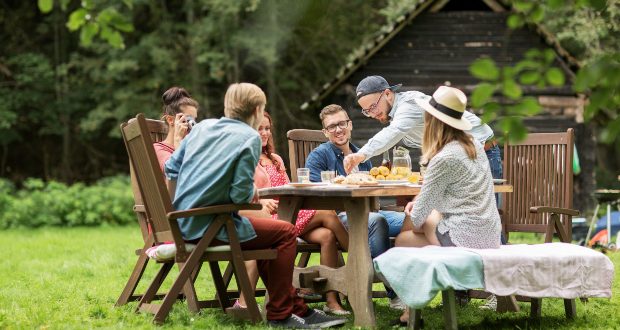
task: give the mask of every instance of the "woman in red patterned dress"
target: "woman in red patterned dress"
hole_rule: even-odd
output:
[[[335,211],[319,210],[300,210],[295,225],[297,236],[309,243],[316,243],[321,245],[320,264],[330,267],[337,267],[338,257],[337,243],[346,251],[348,247],[348,233],[336,215]],[[263,120],[258,129],[261,139],[263,148],[255,174],[254,179],[256,188],[274,187],[288,184],[289,180],[282,158],[274,153],[274,145],[271,131],[272,127],[272,121],[270,115],[265,111]],[[264,206],[261,211],[244,211],[239,213],[245,216],[264,217],[270,217],[278,222],[277,215],[278,201],[274,199],[261,199],[260,203]],[[340,305],[337,292],[333,291],[326,294],[326,305],[323,310],[338,315],[344,315],[351,314]],[[255,284],[258,277],[255,261],[247,261],[246,265],[251,281]],[[245,300],[241,296],[236,305],[245,306]]]

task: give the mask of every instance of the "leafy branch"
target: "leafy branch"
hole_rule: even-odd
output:
[[[108,5],[97,5],[93,0],[82,0],[78,9],[72,11],[66,24],[67,28],[71,31],[80,31],[80,44],[85,47],[91,46],[94,38],[98,37],[104,40],[111,46],[115,48],[121,49],[125,48],[124,39],[121,33],[128,33],[134,31],[134,27],[130,19],[126,16],[120,13],[116,6]],[[50,13],[54,8],[54,0],[38,0],[38,7],[42,13]],[[70,0],[59,0],[58,4],[62,11],[67,11]],[[124,0],[121,9],[133,9],[133,0]]]

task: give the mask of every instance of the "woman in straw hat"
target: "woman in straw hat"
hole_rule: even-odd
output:
[[[421,104],[425,111],[425,124],[422,145],[422,161],[427,167],[421,192],[413,201],[408,203],[405,209],[406,216],[402,229],[396,240],[396,246],[419,247],[430,245],[445,246],[459,246],[471,248],[499,248],[501,227],[500,219],[495,202],[491,169],[483,148],[480,144],[474,143],[473,137],[465,132],[471,129],[471,123],[463,118],[467,99],[464,93],[456,88],[441,86],[436,90],[431,99]],[[400,322],[406,321],[409,315],[405,312],[400,318]]]
[[[499,248],[501,225],[493,193],[493,182],[489,164],[482,146],[473,142],[472,136],[464,132],[471,129],[471,123],[462,117],[466,104],[466,95],[456,88],[440,86],[431,99],[422,103],[425,112],[425,127],[422,144],[422,163],[427,165],[424,181],[420,194],[406,206],[405,211],[411,221],[405,221],[408,228],[402,230],[396,241],[398,246],[424,246],[428,245],[451,246],[460,246],[472,248]]]

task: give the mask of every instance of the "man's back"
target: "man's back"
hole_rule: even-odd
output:
[[[205,120],[192,129],[192,133],[185,138],[179,148],[171,157],[165,166],[166,175],[172,179],[177,179],[176,197],[173,204],[175,208],[181,210],[201,206],[234,203],[246,203],[250,201],[253,195],[253,177],[260,151],[260,139],[257,132],[248,125],[237,120],[226,118]],[[201,236],[211,218],[207,216],[199,221],[194,221],[190,218],[178,220],[185,239],[190,240]],[[239,231],[241,241],[247,240],[253,235],[252,231]],[[236,223],[238,231],[240,224]],[[218,239],[225,238],[218,235]],[[240,217],[235,218],[241,222]]]

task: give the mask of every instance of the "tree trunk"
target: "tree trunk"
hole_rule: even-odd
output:
[[[55,2],[54,14],[55,18],[54,27],[54,43],[55,77],[55,88],[56,110],[59,114],[59,119],[62,129],[62,145],[60,170],[61,180],[67,183],[71,183],[72,179],[71,160],[71,125],[70,114],[66,113],[67,109],[64,106],[64,100],[68,90],[67,81],[65,75],[60,73],[59,67],[67,61],[67,43],[65,23],[66,21],[66,16],[60,7],[59,3]]]
[[[186,36],[188,55],[190,83],[190,92],[194,97],[194,98],[202,96],[200,100],[201,102],[201,109],[203,109],[203,115],[207,118],[212,117],[212,113],[209,106],[205,91],[202,90],[200,82],[199,68],[196,61],[196,50],[194,46],[194,29],[195,19],[194,0],[186,0],[184,5],[185,7],[186,21],[187,25]]]

